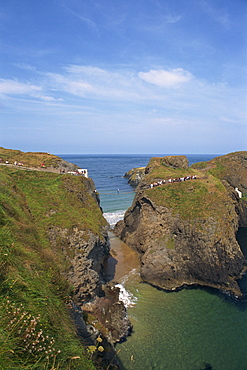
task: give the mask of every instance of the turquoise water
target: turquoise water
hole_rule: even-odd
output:
[[[151,370],[197,370],[201,369],[226,370],[247,370],[247,302],[245,298],[240,301],[235,300],[215,290],[202,288],[184,289],[178,292],[172,292],[168,293],[141,282],[137,274],[128,280],[125,286],[137,299],[135,306],[127,309],[134,329],[132,335],[123,343],[116,345],[123,369],[132,370],[146,369]],[[238,239],[244,253],[247,254],[247,228],[240,228],[238,235]],[[243,277],[241,285],[243,292],[247,292],[247,279]]]
[[[198,289],[185,289],[179,292],[167,293],[140,282],[138,272],[131,274],[125,285],[126,289],[138,298],[135,306],[127,309],[133,326],[133,332],[126,342],[117,345],[118,356],[124,370],[218,370],[247,370],[247,301],[237,302],[214,290]],[[123,215],[123,211],[130,206],[134,195],[133,190],[122,177],[130,168],[145,166],[151,156],[76,156],[61,156],[83,168],[88,168],[90,177],[92,177],[101,196],[101,205],[106,216],[116,218]],[[245,254],[247,255],[247,228],[239,230],[239,241]],[[188,156],[191,163],[207,160],[215,156]],[[240,287],[247,293],[247,279],[243,279]],[[120,195],[116,190],[120,188]],[[128,253],[125,248],[124,253]]]
[[[134,286],[130,285],[125,286],[138,298],[136,305],[128,310],[134,329],[133,333],[125,343],[117,345],[118,355],[125,369],[139,370],[143,369],[164,370],[194,370],[205,369],[207,363],[213,370],[247,370],[247,308],[245,304],[237,305],[226,297],[201,289],[183,290],[179,292],[167,293],[158,290],[146,284],[139,284]]]

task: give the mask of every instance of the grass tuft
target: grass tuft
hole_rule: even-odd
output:
[[[0,369],[8,370],[41,369],[47,370],[64,369],[87,369],[93,370],[94,366],[86,349],[81,343],[76,334],[74,326],[70,317],[68,305],[73,289],[65,278],[65,272],[68,267],[60,249],[51,246],[48,236],[48,231],[53,227],[65,228],[71,233],[74,227],[84,231],[86,235],[93,233],[101,236],[101,227],[106,223],[96,203],[86,190],[85,179],[72,177],[66,180],[66,176],[43,172],[19,170],[14,170],[5,166],[0,166],[0,338]],[[64,183],[69,181],[69,186]]]

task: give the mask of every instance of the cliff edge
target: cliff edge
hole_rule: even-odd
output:
[[[128,334],[130,326],[123,303],[119,301],[119,290],[105,283],[104,265],[109,256],[108,225],[102,214],[92,179],[80,175],[74,176],[63,171],[56,173],[54,169],[75,170],[76,166],[48,153],[26,153],[0,148],[1,163],[0,168],[0,318],[2,350],[0,354],[0,367],[6,369],[23,369],[36,367],[48,369],[60,368],[67,369],[95,369],[91,360],[96,358],[99,368],[117,368],[112,344]],[[111,299],[111,313],[105,321],[102,313]],[[91,318],[85,325],[83,315]],[[102,352],[97,352],[100,343]],[[93,351],[88,353],[91,344]],[[94,341],[97,337],[101,342]],[[84,311],[87,304],[87,313]]]
[[[229,292],[237,296],[242,295],[237,281],[245,271],[247,264],[236,238],[237,231],[240,226],[247,227],[247,152],[236,152],[205,162],[199,163],[189,167],[187,158],[183,156],[172,156],[161,158],[152,158],[145,170],[145,176],[137,188],[136,196],[132,205],[126,212],[124,219],[115,226],[115,233],[126,243],[139,251],[141,255],[141,275],[144,281],[167,290],[174,290],[184,286],[195,285],[207,286]]]

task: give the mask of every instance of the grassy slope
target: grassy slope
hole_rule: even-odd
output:
[[[247,158],[247,151],[243,151],[239,152],[232,153],[219,157],[217,157],[208,162],[203,162],[191,165],[193,166],[191,167],[203,170],[222,180],[226,180],[233,186],[237,186],[241,185],[245,191],[247,188],[247,168],[246,164]]]
[[[63,257],[59,253],[59,249],[55,253],[51,248],[46,236],[46,230],[52,225],[70,229],[74,226],[100,234],[100,226],[105,223],[100,211],[95,202],[85,191],[84,178],[34,171],[26,172],[0,165],[0,289],[0,369],[94,369],[93,365],[86,355],[75,334],[68,312],[66,303],[72,290],[63,277],[63,272],[66,268]],[[42,350],[36,351],[41,342],[33,340],[34,348],[30,352],[26,352],[24,339],[28,330],[32,328],[34,317],[37,323],[32,333],[40,338],[44,335]],[[48,348],[52,336],[55,342]],[[83,197],[79,202],[78,195],[83,193]],[[42,328],[43,334],[39,334]],[[67,190],[69,187],[73,192]],[[51,353],[56,355],[51,357]]]
[[[7,162],[8,160],[10,164],[14,164],[15,160],[17,163],[22,162],[24,166],[36,167],[40,167],[42,163],[43,164],[44,164],[46,168],[51,166],[56,168],[60,160],[60,158],[54,155],[47,153],[40,152],[38,153],[27,152],[23,152],[19,150],[11,150],[0,147],[0,159],[1,157],[3,163]]]
[[[173,209],[174,214],[178,213],[182,219],[188,219],[207,218],[212,215],[217,218],[220,218],[222,214],[226,212],[225,203],[227,195],[226,189],[218,178],[209,172],[200,171],[198,168],[180,169],[174,169],[162,164],[162,159],[157,158],[153,158],[149,165],[152,169],[150,173],[145,177],[145,182],[149,184],[158,180],[161,179],[177,178],[189,175],[196,175],[197,179],[183,182],[177,182],[172,184],[168,184],[151,189],[146,190],[146,195],[158,205],[168,206],[166,207]]]

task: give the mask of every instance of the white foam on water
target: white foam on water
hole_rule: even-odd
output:
[[[120,211],[112,212],[107,212],[103,214],[104,217],[110,225],[112,227],[119,221],[124,219],[125,210],[118,210]]]
[[[136,303],[137,299],[132,293],[128,292],[122,284],[116,284],[115,286],[119,288],[120,290],[119,296],[119,300],[123,302],[126,308],[131,307],[133,307]]]
[[[124,287],[125,285],[128,281],[130,279],[134,276],[136,275],[140,276],[140,273],[139,273],[137,268],[135,268],[131,270],[128,274],[123,277],[122,276],[121,283]]]

